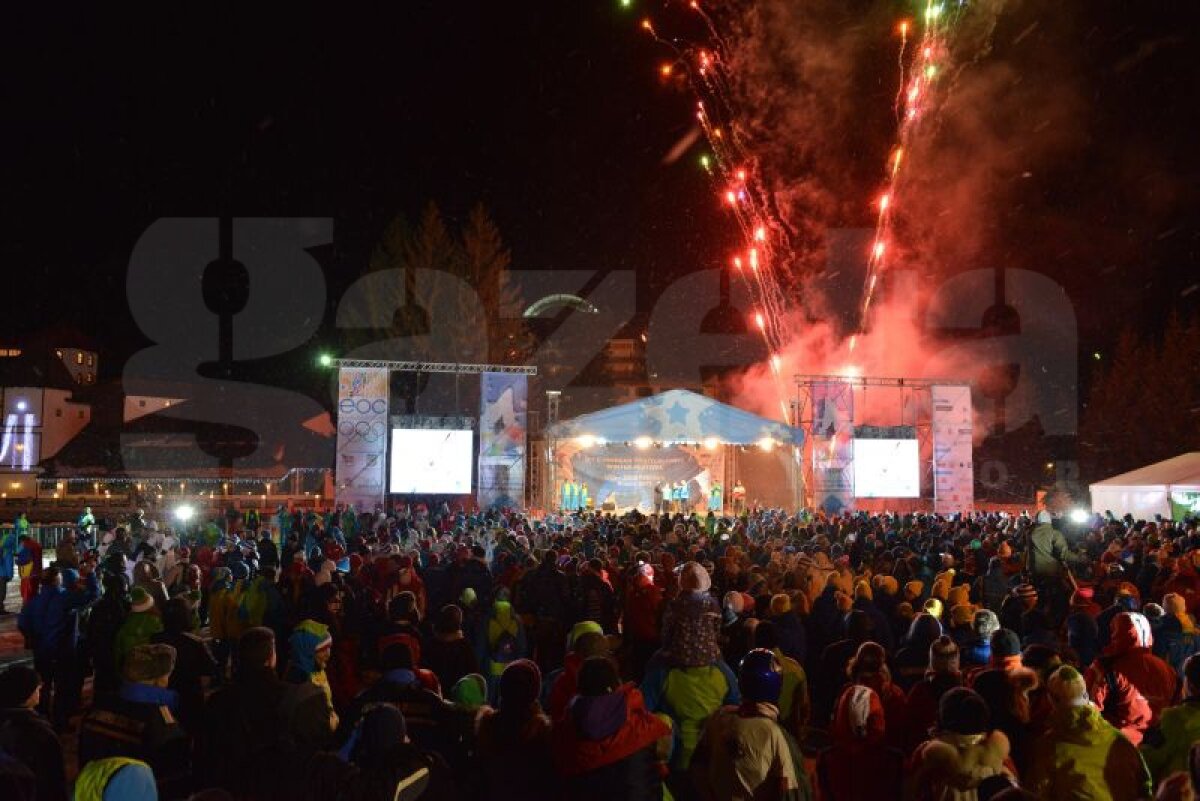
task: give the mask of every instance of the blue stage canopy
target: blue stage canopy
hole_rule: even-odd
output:
[[[797,428],[753,414],[686,390],[670,390],[651,397],[559,422],[548,429],[548,437],[560,439],[588,436],[610,443],[631,443],[643,437],[659,443],[699,443],[714,438],[724,444],[752,445],[769,438],[782,445],[802,445],[804,432]]]

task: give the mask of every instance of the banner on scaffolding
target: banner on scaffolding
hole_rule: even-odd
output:
[[[854,400],[852,384],[841,381],[816,382],[810,386],[813,412],[812,432],[813,494],[816,505],[830,512],[838,512],[852,507],[854,496],[853,470],[854,462]]]
[[[481,374],[481,402],[479,446],[477,499],[481,508],[501,507],[522,508],[525,504],[524,497],[527,445],[528,380],[525,374],[486,372]]]
[[[340,368],[339,375],[335,477],[336,503],[352,505],[358,511],[370,511],[385,501],[388,429],[389,387],[389,371],[384,368]]]
[[[935,511],[940,514],[967,512],[972,510],[974,505],[973,440],[973,418],[970,387],[965,385],[936,385],[931,388],[932,402],[931,423],[933,438],[933,464]]]

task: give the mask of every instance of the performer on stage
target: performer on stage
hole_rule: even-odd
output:
[[[664,486],[662,482],[656,482],[653,489],[653,512],[657,514],[662,514],[664,510]]]
[[[720,481],[714,481],[710,487],[708,509],[713,512],[720,513],[723,508],[723,489]]]
[[[739,478],[735,483],[732,492],[735,515],[741,515],[745,510],[746,489]]]

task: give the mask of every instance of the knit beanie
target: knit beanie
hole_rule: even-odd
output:
[[[1047,682],[1047,689],[1050,697],[1056,706],[1078,706],[1088,702],[1086,684],[1082,675],[1073,666],[1065,665],[1058,668],[1049,678]]]
[[[904,588],[904,599],[911,603],[921,598],[924,590],[924,583],[918,580],[914,580],[907,582]]]
[[[154,607],[154,600],[146,590],[142,587],[138,586],[133,588],[130,594],[131,608],[131,612],[146,612],[150,610]]]
[[[947,595],[946,602],[947,607],[952,609],[956,606],[962,605],[970,607],[970,587],[966,584],[960,584],[951,587]]]
[[[34,669],[25,665],[16,664],[8,667],[0,675],[0,709],[12,709],[22,706],[33,694],[40,684],[39,676]]]
[[[872,580],[872,584],[875,589],[885,595],[895,597],[899,591],[899,585],[897,580],[894,576],[886,575],[877,575]]]
[[[601,625],[593,621],[585,620],[575,624],[569,633],[567,646],[569,650],[573,650],[577,641],[582,636],[589,633],[603,635],[603,629]]]
[[[944,610],[943,602],[937,598],[928,598],[923,607],[924,612],[931,615],[940,620]]]
[[[785,614],[791,611],[791,601],[788,595],[780,593],[772,596],[770,603],[770,612],[771,616],[777,616]]]
[[[461,679],[451,688],[450,699],[454,704],[469,710],[477,710],[486,703],[487,693],[486,679],[478,674],[469,674]]]
[[[951,607],[950,614],[952,626],[971,626],[974,615],[974,609],[969,605],[958,604]]]
[[[1000,658],[1016,656],[1021,653],[1020,637],[1011,629],[1000,628],[991,635],[990,644],[993,658]]]
[[[745,610],[745,597],[742,593],[731,591],[726,593],[723,599],[723,609],[732,613],[735,617],[741,615]]]
[[[971,689],[956,687],[945,693],[938,704],[938,725],[940,730],[965,735],[981,734],[987,732],[990,720],[990,710],[983,698]]]
[[[684,564],[680,574],[679,583],[681,590],[687,592],[707,592],[711,587],[711,578],[703,566],[696,562],[691,561]]]
[[[972,627],[976,635],[984,639],[990,639],[991,635],[1000,628],[1000,623],[997,615],[992,611],[988,609],[980,609],[975,612],[972,621]]]
[[[929,653],[929,669],[935,672],[950,673],[959,672],[960,655],[958,646],[952,638],[943,635],[931,643]]]
[[[864,580],[860,580],[855,584],[854,591],[854,596],[855,600],[864,599],[869,601],[873,601],[873,595],[870,584]]]
[[[500,676],[499,689],[500,706],[503,710],[506,706],[514,710],[524,709],[537,702],[541,692],[541,674],[536,664],[529,659],[519,659],[509,664]]]

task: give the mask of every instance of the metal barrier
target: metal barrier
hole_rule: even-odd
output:
[[[75,524],[63,523],[35,525],[29,526],[29,533],[45,550],[56,549],[67,533],[73,533],[76,529]],[[10,524],[0,525],[0,533],[7,534],[16,528]]]

